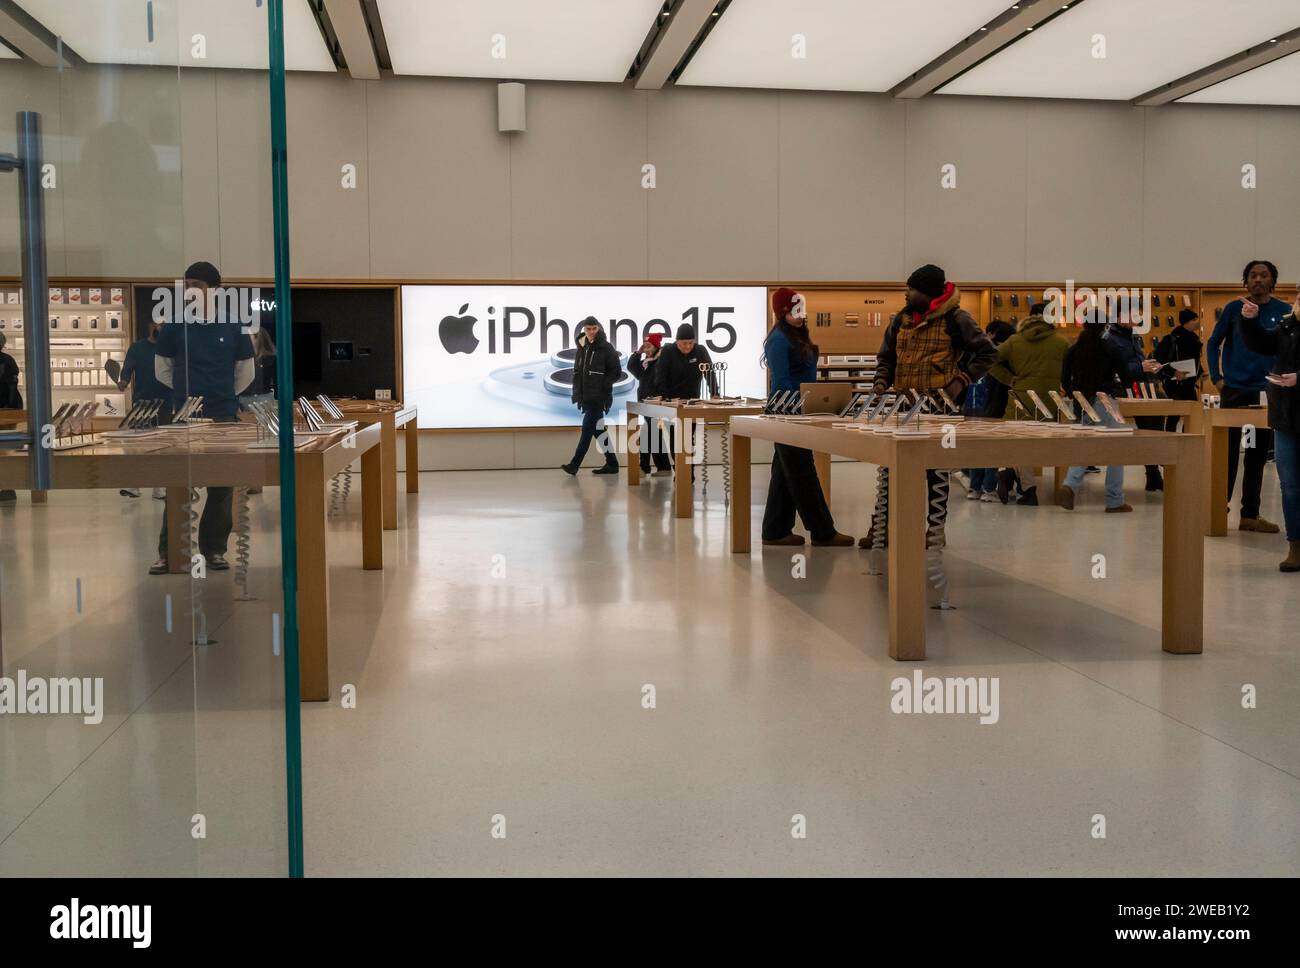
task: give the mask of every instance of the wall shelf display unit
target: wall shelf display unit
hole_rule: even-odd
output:
[[[64,402],[99,400],[99,417],[114,418],[123,415],[129,405],[125,394],[117,389],[104,370],[105,363],[112,359],[123,362],[130,341],[131,321],[128,285],[78,281],[48,287],[48,305],[52,400],[56,407]],[[0,329],[7,337],[6,351],[20,362],[19,388],[25,395],[27,382],[26,374],[22,372],[28,314],[24,312],[21,289],[17,283],[0,284]]]

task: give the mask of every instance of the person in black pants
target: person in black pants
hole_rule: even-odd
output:
[[[604,433],[603,423],[605,414],[611,409],[613,401],[613,388],[622,373],[618,352],[605,336],[603,328],[595,317],[589,316],[580,323],[584,334],[578,339],[578,351],[574,366],[574,379],[571,399],[584,414],[579,441],[573,457],[562,469],[571,476],[576,474],[593,440]],[[605,457],[605,464],[592,472],[601,475],[617,475],[621,467],[607,439],[602,446]]]
[[[671,464],[665,444],[666,435],[658,430],[658,421],[643,420],[643,427],[639,435],[639,465],[643,475],[649,475],[652,456],[657,476],[671,475]],[[641,401],[651,395],[654,378],[654,365],[659,356],[663,333],[650,333],[641,347],[628,361],[628,369],[638,381],[637,400]]]
[[[1207,361],[1211,380],[1220,387],[1221,406],[1225,408],[1259,407],[1273,361],[1271,357],[1253,351],[1243,338],[1240,324],[1243,317],[1256,318],[1265,330],[1274,331],[1290,310],[1287,303],[1272,296],[1278,280],[1278,267],[1266,260],[1252,260],[1243,271],[1242,279],[1247,291],[1246,297],[1228,303],[1223,309],[1206,346]],[[1273,447],[1272,431],[1258,427],[1253,447],[1245,448],[1239,530],[1263,533],[1278,533],[1278,525],[1259,516],[1263,475],[1268,453]],[[1230,500],[1235,488],[1242,436],[1241,428],[1230,428],[1228,432],[1228,495]]]
[[[838,532],[827,504],[811,450],[775,443],[768,494],[762,524],[763,545],[804,545],[805,537],[793,533],[796,511],[811,535],[813,546],[853,547],[855,538]],[[764,342],[764,360],[771,377],[771,392],[799,391],[801,382],[815,382],[818,349],[810,340],[806,323],[806,308],[803,296],[784,286],[773,294],[773,326]]]
[[[0,332],[0,409],[23,409],[23,400],[18,385],[20,371],[14,358],[3,351],[6,344],[6,335]],[[16,491],[9,489],[0,490],[0,504],[11,504],[16,502]]]
[[[190,307],[175,310],[180,318],[161,322],[155,346],[155,376],[165,386],[171,388],[173,406],[179,411],[188,397],[203,397],[202,416],[215,422],[232,422],[238,419],[237,395],[252,383],[255,375],[253,341],[238,321],[226,318],[219,308],[215,291],[221,286],[221,276],[215,265],[201,261],[187,268],[184,281],[187,303],[193,302],[200,318],[188,318]],[[233,488],[229,487],[209,487],[199,526],[199,550],[209,570],[224,571],[230,567],[225,557],[232,525]],[[159,556],[148,572],[161,575],[168,571],[167,524],[165,513],[159,540]]]
[[[1184,308],[1179,315],[1179,325],[1159,341],[1155,350],[1155,359],[1165,366],[1162,376],[1166,396],[1172,400],[1194,401],[1198,399],[1198,382],[1203,373],[1201,358],[1203,344],[1197,332],[1200,326],[1199,315],[1191,308]],[[1175,432],[1182,418],[1175,415],[1165,418],[1164,431]],[[1191,361],[1195,366],[1194,372],[1191,376],[1175,368],[1170,364]]]

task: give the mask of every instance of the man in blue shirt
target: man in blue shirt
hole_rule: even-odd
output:
[[[252,337],[243,331],[238,320],[229,320],[215,305],[215,292],[222,282],[218,269],[208,262],[192,264],[185,272],[186,306],[175,307],[178,318],[161,322],[155,349],[155,371],[158,381],[171,389],[173,404],[178,410],[189,396],[204,397],[202,416],[217,422],[236,422],[238,411],[237,395],[252,383],[255,371]],[[209,569],[220,571],[230,568],[225,556],[232,524],[232,487],[210,487],[199,526],[199,549]],[[168,572],[166,515],[159,540],[159,558],[150,569],[150,575]]]
[[[1277,266],[1267,260],[1254,260],[1247,265],[1242,276],[1247,293],[1245,298],[1232,301],[1224,307],[1206,346],[1207,360],[1211,380],[1220,387],[1221,406],[1227,408],[1258,407],[1267,384],[1264,376],[1271,371],[1273,359],[1249,350],[1243,339],[1240,324],[1243,313],[1255,318],[1264,329],[1272,331],[1290,311],[1289,304],[1272,296],[1279,277]],[[1254,447],[1246,449],[1239,530],[1277,534],[1279,526],[1260,517],[1259,512],[1264,467],[1272,444],[1272,432],[1260,426],[1256,430]],[[1228,493],[1230,501],[1235,487],[1242,429],[1230,428],[1228,434]]]

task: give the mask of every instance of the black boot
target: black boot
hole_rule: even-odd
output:
[[[1163,479],[1161,471],[1158,465],[1146,465],[1146,482],[1145,491],[1150,492],[1163,491]]]

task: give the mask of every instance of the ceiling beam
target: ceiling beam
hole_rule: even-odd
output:
[[[1300,51],[1300,27],[1271,40],[1233,55],[1203,69],[1173,81],[1132,100],[1132,105],[1148,107],[1161,106],[1289,55]]]
[[[325,8],[350,74],[354,79],[376,80],[380,78],[379,66],[361,0],[324,0]]]
[[[80,63],[80,59],[49,30],[11,0],[0,0],[0,35],[10,47],[28,59],[44,67],[56,68],[61,66],[68,67]],[[60,65],[60,52],[63,56]]]
[[[932,93],[967,70],[1025,36],[1029,32],[1056,16],[1080,5],[1086,0],[1021,0],[1012,8],[1007,10],[974,33],[936,58],[896,86],[890,93],[897,98],[920,98]]]
[[[701,32],[708,26],[719,0],[679,0],[659,29],[653,45],[642,64],[636,78],[635,87],[641,90],[657,90],[662,88],[686,55]]]

